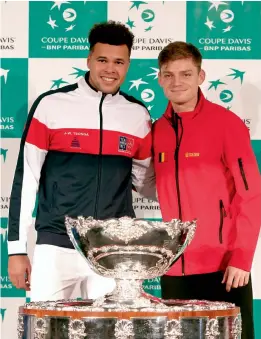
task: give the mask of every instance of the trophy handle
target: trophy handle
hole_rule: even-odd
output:
[[[65,224],[67,231],[67,233],[74,247],[78,252],[85,260],[91,268],[96,273],[100,275],[100,273],[99,272],[88,258],[83,252],[79,242],[79,235],[77,230],[77,226],[80,227],[81,225],[79,218],[77,219],[72,218],[68,216],[65,216]]]
[[[174,257],[171,261],[170,266],[172,266],[179,258],[184,252],[187,247],[191,242],[194,237],[196,229],[196,219],[195,219],[191,222],[186,222],[184,223],[186,227],[184,228],[183,233],[180,237],[184,238],[183,242],[178,251],[174,256]]]

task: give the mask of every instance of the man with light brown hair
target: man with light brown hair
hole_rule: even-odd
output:
[[[254,339],[252,300],[252,289],[250,271],[259,233],[261,221],[260,209],[261,203],[260,175],[255,157],[251,147],[248,129],[238,116],[224,108],[205,99],[199,87],[205,79],[205,72],[201,69],[202,57],[199,50],[191,44],[183,42],[174,42],[166,46],[159,55],[159,81],[169,102],[165,114],[153,125],[153,147],[158,197],[164,222],[176,218],[186,221],[197,218],[197,228],[195,237],[183,256],[161,279],[162,295],[164,299],[201,299],[232,302],[241,308],[243,327],[242,339]]]

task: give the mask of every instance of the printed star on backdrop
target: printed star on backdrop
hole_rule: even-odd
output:
[[[227,26],[227,28],[223,29],[223,33],[227,32],[231,30],[233,26],[229,26],[231,25]]]
[[[0,68],[0,77],[2,77],[3,76],[6,84],[7,81],[8,75],[8,72],[11,70]]]
[[[147,2],[141,1],[131,1],[132,3],[132,7],[131,5],[130,10],[135,7],[138,9],[139,9],[139,6],[145,4],[149,4]]]
[[[6,149],[0,148],[1,152],[1,155],[3,156],[3,160],[5,163],[6,160],[8,149]],[[2,231],[2,228],[1,229]]]
[[[150,105],[146,108],[149,110],[149,111],[154,107]]]
[[[153,27],[154,26],[150,26],[148,27],[144,30],[145,32],[150,31]]]
[[[53,1],[54,3],[52,7],[51,6],[51,10],[55,8],[56,7],[58,7],[59,11],[62,4],[64,4],[68,3],[69,5],[70,2],[65,0],[61,0],[59,1]]]
[[[46,23],[48,24],[54,29],[56,27],[58,27],[55,22],[56,22],[56,20],[52,20],[51,16],[49,16],[49,21]]]
[[[207,16],[207,20],[204,24],[207,26],[208,26],[209,29],[212,30],[212,28],[217,28],[213,25],[213,21],[210,21],[208,17]]]
[[[142,78],[135,80],[130,80],[130,81],[132,84],[129,89],[130,90],[134,87],[136,87],[136,90],[138,90],[140,85],[143,84],[148,84],[148,83],[142,80]]]
[[[134,21],[131,21],[129,17],[128,16],[128,21],[126,22],[126,26],[127,25],[132,29],[134,26],[135,28]]]
[[[62,78],[56,80],[52,80],[53,84],[51,88],[52,90],[54,87],[61,88],[59,87],[63,84],[68,84],[68,82],[62,80]]]
[[[246,71],[241,71],[236,69],[230,68],[234,73],[228,74],[228,76],[232,76],[234,77],[233,80],[237,78],[240,78],[241,82],[241,84],[243,83],[243,79],[245,72]]]
[[[86,70],[81,69],[74,67],[72,68],[77,71],[68,75],[75,75],[75,78],[82,77],[80,76],[85,76]]]
[[[211,82],[211,84],[208,89],[209,91],[211,88],[215,88],[216,91],[219,84],[220,85],[224,84],[225,86],[225,83],[220,81],[220,79],[217,80],[213,81],[209,81],[210,84]]]
[[[212,5],[209,7],[208,11],[209,11],[213,8],[217,9],[215,10],[217,11],[219,6],[222,5],[227,5],[227,3],[222,1],[209,1]]]
[[[154,69],[154,72],[147,75],[148,76],[154,76],[154,80],[158,78],[159,69],[158,68],[150,67],[153,71]]]
[[[2,308],[0,308],[1,313],[1,317],[2,321],[4,320],[4,316],[5,316],[6,309]]]
[[[230,110],[232,106],[227,106],[226,109],[229,110]]]
[[[6,241],[7,235],[7,230],[8,232],[7,228],[3,228],[1,227],[0,229],[0,233],[4,242]]]
[[[67,31],[65,32],[73,30],[73,28],[77,25],[72,25],[68,27],[64,30]]]

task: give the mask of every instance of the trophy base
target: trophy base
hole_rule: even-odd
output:
[[[82,339],[86,338],[91,339],[157,339],[197,339],[201,338],[210,339],[241,339],[241,323],[240,310],[232,304],[217,302],[190,300],[162,300],[162,302],[167,304],[164,309],[159,309],[143,308],[139,310],[125,308],[108,310],[102,307],[98,308],[93,305],[93,301],[89,300],[76,301],[74,300],[58,300],[60,301],[40,302],[30,302],[19,308],[18,325],[18,338],[22,339],[48,339],[53,338],[58,339],[73,338]]]

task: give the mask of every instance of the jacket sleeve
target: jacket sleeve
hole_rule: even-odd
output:
[[[152,142],[151,121],[150,116],[146,110],[145,119],[143,120],[142,131],[142,135],[139,147],[135,155],[133,160],[132,173],[132,181],[133,185],[138,193],[147,198],[157,201],[156,192],[156,188],[154,167],[152,155]]]
[[[32,215],[35,205],[38,188],[41,169],[48,149],[49,140],[48,129],[45,121],[44,112],[41,108],[42,101],[42,96],[40,96],[34,103],[29,113],[21,141],[19,154],[13,182],[10,200],[8,227],[8,255],[27,254],[27,233],[29,228],[32,223]]]
[[[260,175],[256,159],[251,146],[249,131],[243,122],[235,115],[233,115],[230,122],[226,125],[225,130],[224,154],[225,162],[233,177],[236,190],[231,206],[235,230],[235,236],[232,253],[228,265],[242,269],[249,272],[251,269],[253,258],[259,235],[261,222],[261,184]]]

